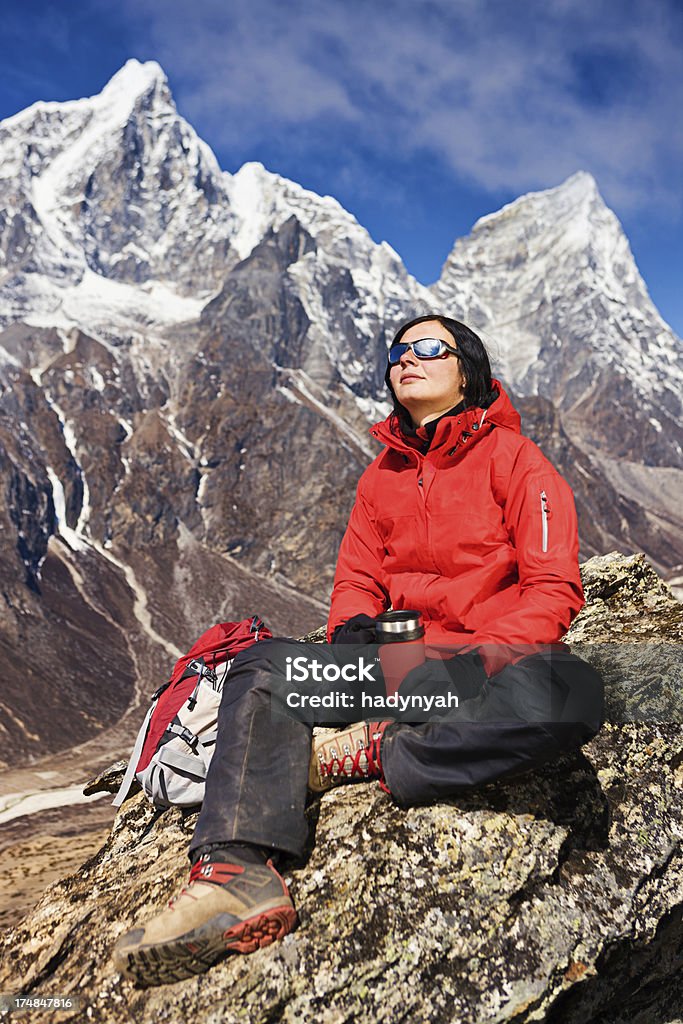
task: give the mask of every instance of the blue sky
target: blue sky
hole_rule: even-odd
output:
[[[589,170],[624,226],[645,281],[664,318],[683,336],[683,117],[683,4],[676,0],[314,0],[60,0],[4,1],[0,37],[0,119],[40,99],[66,100],[96,93],[129,57],[158,60],[166,72],[179,109],[214,150],[228,172],[253,159],[315,191],[335,195],[377,239],[390,241],[412,273],[426,284],[436,279],[456,237],[468,233],[474,221],[524,192],[554,186],[579,169]]]

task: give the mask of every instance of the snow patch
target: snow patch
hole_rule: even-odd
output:
[[[201,474],[200,480],[196,496],[196,501],[199,506],[203,506],[210,475],[208,471],[207,471]]]
[[[121,417],[117,417],[117,421],[123,428],[126,434],[126,441],[131,437],[134,431],[133,426],[131,422]]]
[[[41,811],[71,805],[86,803],[101,799],[109,793],[98,793],[87,796],[83,795],[83,785],[79,784],[74,786],[32,794],[18,793],[8,794],[0,798],[0,825],[20,817]]]
[[[99,371],[94,366],[90,366],[89,371],[93,386],[95,390],[101,393],[105,390],[106,385],[103,377]]]
[[[60,423],[65,444],[77,467],[81,480],[83,492],[81,509],[75,531],[66,526],[66,515],[62,515],[63,528],[71,532],[63,535],[73,550],[82,550],[82,547],[74,546],[74,538],[77,538],[78,545],[89,543],[83,535],[90,516],[90,496],[87,481],[78,457],[76,437],[73,430],[66,420],[63,412],[54,401],[48,391],[43,391],[45,400],[57,417]],[[64,494],[63,486],[55,474],[55,479],[61,491],[63,508],[65,509]],[[58,497],[55,493],[55,488],[53,483],[53,497],[56,509]],[[35,369],[30,372],[34,380],[39,371]]]
[[[61,482],[51,466],[46,466],[46,472],[51,486],[57,529],[58,533],[73,551],[87,551],[89,544],[80,537],[77,531],[68,526],[66,515],[66,504],[64,488]]]
[[[352,447],[360,450],[369,458],[374,457],[374,453],[365,439],[358,436],[343,418],[330,409],[323,399],[316,397],[314,393],[315,385],[303,370],[290,369],[286,371],[290,378],[288,383],[293,390],[306,400],[306,404],[313,406],[317,412],[334,425],[339,434],[351,443]]]
[[[281,385],[277,385],[276,390],[284,396],[290,403],[297,404],[302,404],[300,399],[288,388]]]
[[[178,447],[184,457],[194,465],[196,461],[196,451],[195,446],[177,426],[174,415],[168,414],[164,419],[169,432],[178,443]]]

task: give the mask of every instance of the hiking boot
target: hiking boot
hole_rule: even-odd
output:
[[[230,952],[250,953],[275,941],[290,932],[297,923],[297,916],[285,883],[270,861],[262,865],[243,862],[237,857],[231,862],[211,860],[211,854],[204,854],[192,867],[188,884],[175,899],[170,900],[168,908],[143,926],[134,928],[118,940],[113,952],[113,959],[117,970],[145,985],[173,982],[201,973]]]
[[[336,785],[379,779],[385,789],[380,753],[380,744],[385,729],[389,722],[360,722],[334,733],[321,734],[313,737],[308,786],[314,792],[324,792]]]

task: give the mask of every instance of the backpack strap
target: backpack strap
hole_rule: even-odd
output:
[[[171,722],[167,727],[165,735],[173,735],[180,738],[195,752],[200,739],[188,728],[175,722]]]
[[[140,758],[152,714],[156,705],[156,701],[154,701],[148,711],[136,738],[135,744],[129,760],[127,768],[120,787],[112,803],[116,807],[120,807],[126,798],[132,785],[136,775],[137,766]]]

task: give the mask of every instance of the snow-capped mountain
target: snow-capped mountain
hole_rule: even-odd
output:
[[[143,65],[130,61],[96,97],[62,104],[40,102],[2,123],[0,130],[0,176],[12,184],[14,193],[7,207],[10,217],[4,233],[2,256],[17,274],[44,273],[54,288],[45,287],[44,310],[35,310],[35,291],[30,292],[31,313],[54,311],[49,301],[61,298],[53,286],[68,284],[77,289],[71,300],[77,308],[81,290],[87,292],[89,274],[125,284],[141,285],[149,281],[171,281],[175,289],[195,297],[208,294],[218,281],[231,248],[229,240],[235,230],[221,172],[211,151],[178,115],[161,69],[153,63]],[[3,308],[5,317],[14,310]]]
[[[331,197],[320,197],[252,162],[233,176],[221,171],[211,151],[177,113],[162,70],[154,61],[143,64],[130,60],[97,97],[66,103],[38,103],[0,124],[0,180],[8,185],[0,230],[0,258],[6,272],[0,279],[0,324],[22,319],[32,326],[79,327],[115,339],[122,331],[160,327],[193,319],[230,270],[248,256],[269,231],[276,231],[293,215],[316,242],[315,251],[297,263],[295,274],[313,325],[320,328],[319,343],[328,349],[332,365],[346,361],[349,379],[365,383],[364,367],[357,366],[358,340],[377,342],[378,325],[401,316],[413,301],[428,302],[428,294],[406,272],[398,255],[385,243],[376,246],[365,229]],[[348,287],[354,337],[345,338],[337,316],[331,323],[317,297],[319,292]]]
[[[469,236],[456,242],[434,291],[439,302],[459,308],[466,320],[490,338],[504,377],[520,395],[543,394],[557,405],[576,437],[612,456],[658,465],[683,467],[683,372],[681,343],[654,308],[617,217],[604,205],[592,176],[581,171],[556,188],[526,195],[497,212],[478,220]]]
[[[531,195],[478,222],[471,236],[457,243],[432,291],[417,283],[388,244],[378,243],[335,199],[317,195],[253,162],[228,175],[176,109],[160,66],[129,61],[98,96],[67,103],[38,103],[0,124],[0,478],[5,500],[0,510],[0,586],[5,602],[0,624],[0,661],[10,684],[0,711],[0,726],[22,754],[65,744],[63,719],[70,721],[72,740],[82,740],[164,679],[170,660],[210,622],[261,612],[277,632],[300,633],[324,621],[327,590],[358,476],[375,452],[366,427],[386,410],[383,382],[386,339],[403,318],[440,308],[481,328],[492,344],[497,370],[523,401],[524,423],[575,486],[585,555],[615,547],[643,549],[665,570],[683,561],[680,524],[669,497],[680,483],[680,345],[653,308],[615,216],[604,206],[589,175],[577,175],[555,190]],[[19,676],[12,671],[14,653],[30,644],[32,653]]]

